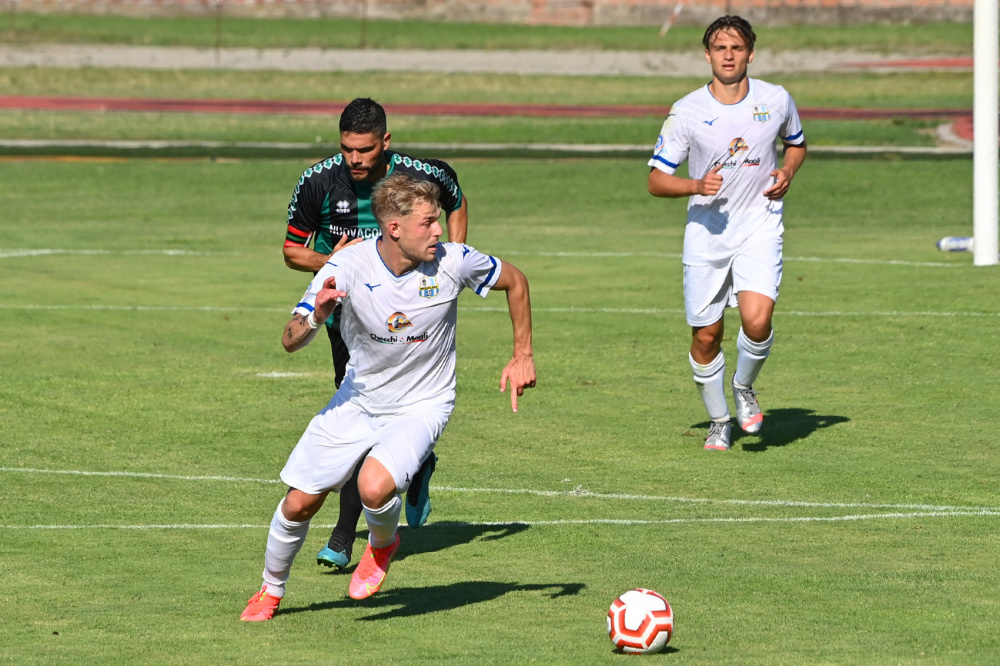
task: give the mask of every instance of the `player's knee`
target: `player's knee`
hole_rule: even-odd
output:
[[[376,509],[382,507],[397,494],[396,484],[392,476],[379,464],[380,469],[374,468],[366,463],[358,478],[358,490],[362,503],[369,508]]]
[[[314,495],[308,494],[298,490],[292,489],[286,496],[282,505],[282,513],[286,519],[297,522],[308,520],[322,507],[326,494]]]
[[[772,331],[770,318],[765,316],[761,316],[743,322],[742,327],[745,336],[754,342],[765,342],[770,336]]]
[[[706,327],[695,331],[693,335],[693,346],[702,358],[709,357],[714,358],[718,353],[721,348],[722,338],[722,332]]]

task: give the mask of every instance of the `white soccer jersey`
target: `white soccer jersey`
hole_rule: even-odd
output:
[[[781,234],[783,201],[769,201],[762,193],[775,182],[769,173],[777,167],[776,138],[790,145],[801,145],[806,141],[794,101],[783,87],[755,79],[749,79],[749,92],[740,103],[729,105],[720,103],[712,96],[707,85],[681,99],[670,109],[648,165],[671,175],[687,159],[690,178],[702,178],[716,165],[723,164],[719,174],[723,179],[720,191],[714,196],[695,195],[689,198],[683,262],[690,265],[709,265],[724,262],[753,234],[765,231]]]
[[[383,262],[377,250],[377,238],[341,250],[318,272],[293,312],[306,316],[314,310],[316,297],[326,278],[336,276],[336,287],[348,294],[343,300],[341,332],[350,352],[350,362],[340,390],[351,392],[361,408],[373,414],[398,414],[429,404],[453,404],[455,393],[455,337],[457,317],[457,297],[464,288],[470,288],[484,298],[500,276],[502,267],[499,260],[463,244],[438,242],[434,261],[420,263],[415,269],[401,276],[394,275]]]

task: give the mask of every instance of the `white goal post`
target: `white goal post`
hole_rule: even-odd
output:
[[[975,266],[996,265],[1000,259],[1000,240],[997,235],[1000,228],[1000,193],[998,147],[1000,143],[1000,105],[998,101],[998,63],[1000,56],[998,45],[998,30],[1000,23],[997,0],[975,0],[974,9],[974,109],[973,113],[974,135],[974,234],[973,252]]]

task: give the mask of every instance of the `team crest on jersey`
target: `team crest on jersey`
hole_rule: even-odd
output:
[[[770,114],[765,104],[758,105],[754,105],[752,110],[753,112],[753,119],[757,122],[765,122],[769,120]]]
[[[730,156],[733,156],[740,152],[744,152],[750,149],[744,139],[739,137],[732,140],[729,146],[729,152]]]
[[[420,277],[419,284],[419,296],[425,298],[432,298],[439,293],[439,288],[436,282],[436,278],[429,276]]]
[[[411,328],[413,325],[405,314],[400,312],[395,312],[387,319],[387,328],[390,333],[397,333],[407,328]]]
[[[346,200],[339,200],[336,205],[336,212],[339,214],[345,214],[350,212],[350,202]]]

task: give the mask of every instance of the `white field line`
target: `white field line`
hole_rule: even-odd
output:
[[[238,312],[251,311],[258,312],[262,311],[271,312],[285,311],[290,312],[290,308],[256,308],[209,306],[155,306],[133,305],[86,305],[28,304],[22,305],[0,304],[0,309],[21,310],[71,310],[94,311],[138,311],[161,312]]]
[[[778,309],[775,313],[777,317],[783,316],[820,317],[975,317],[991,318],[1000,316],[1000,312],[942,312],[920,311],[823,311],[819,312],[797,311],[786,311]],[[552,308],[532,307],[532,312],[565,313],[573,313],[642,314],[657,315],[678,314],[684,314],[684,309],[630,308],[597,308],[575,307]],[[462,311],[497,312],[507,312],[507,308],[499,307],[463,307]]]
[[[565,258],[634,258],[639,257],[677,259],[683,258],[680,253],[640,252],[607,252],[601,251],[581,252],[559,251],[506,251],[497,253],[499,257],[508,256],[531,256]],[[934,267],[958,267],[967,265],[963,263],[947,262],[920,262],[900,260],[887,260],[847,258],[802,257],[784,256],[783,261],[800,262],[862,264],[899,266]]]
[[[291,312],[288,308],[201,306],[156,306],[134,305],[80,305],[4,304],[0,303],[0,310],[59,311],[77,310],[82,311],[134,311],[157,312]],[[962,317],[983,318],[993,318],[1000,317],[1000,312],[944,312],[922,311],[793,311],[777,310],[777,316],[820,317],[929,317],[954,318]],[[607,308],[585,307],[532,307],[533,313],[631,314],[654,315],[683,315],[685,310],[677,308]],[[461,311],[507,313],[507,307],[476,307],[462,306]]]
[[[102,256],[113,255],[152,255],[175,256],[235,256],[239,253],[230,252],[194,251],[166,249],[144,250],[122,250],[80,249],[9,249],[0,251],[0,259],[58,255],[98,255]]]
[[[209,252],[165,249],[143,250],[69,249],[0,249],[0,259],[26,257],[57,255],[155,255],[178,256],[238,256],[238,252]],[[527,256],[569,258],[634,258],[638,257],[680,259],[682,255],[678,253],[644,252],[606,252],[602,251],[580,252],[545,251],[501,251],[497,256]],[[955,268],[969,265],[965,263],[951,262],[919,262],[915,261],[848,258],[792,257],[786,256],[783,260],[794,262],[862,264],[894,266],[935,267]]]
[[[426,524],[423,529],[438,527],[473,526],[544,526],[607,525],[632,526],[707,523],[735,523],[739,524],[764,523],[841,522],[886,519],[903,519],[952,517],[1000,516],[1000,512],[985,510],[973,511],[947,511],[867,514],[827,517],[808,516],[804,517],[780,517],[776,518],[756,517],[728,518],[685,518],[653,520],[601,519],[538,521],[485,521],[481,522],[447,521]],[[256,524],[160,524],[138,525],[91,524],[87,525],[0,525],[1,530],[63,530],[86,529],[152,530],[189,529],[268,529],[270,525]],[[312,525],[320,529],[330,529],[335,525]]]
[[[256,373],[256,377],[267,378],[290,378],[314,376],[319,373],[309,372],[279,372],[276,371],[272,372],[262,372]]]
[[[633,494],[597,493],[581,489],[551,491],[528,489],[479,488],[441,486],[432,485],[431,489],[437,492],[514,494],[553,497],[591,498],[595,499],[698,504],[711,504],[800,508],[904,509],[924,512],[967,513],[989,515],[1000,514],[1000,508],[990,507],[914,504],[866,503],[851,502],[847,503],[814,502],[790,500],[755,500],[698,498]],[[188,481],[211,481],[274,484],[283,483],[278,479],[269,479],[223,476],[197,476],[115,471],[53,470],[48,469],[0,467],[0,473],[21,473],[133,478],[146,478]]]
[[[48,474],[85,476],[164,479],[188,481],[212,481],[276,484],[283,483],[278,479],[266,479],[220,476],[194,476],[112,471],[99,472],[76,470],[55,470],[28,468],[18,468],[0,467],[0,472],[15,473]]]

